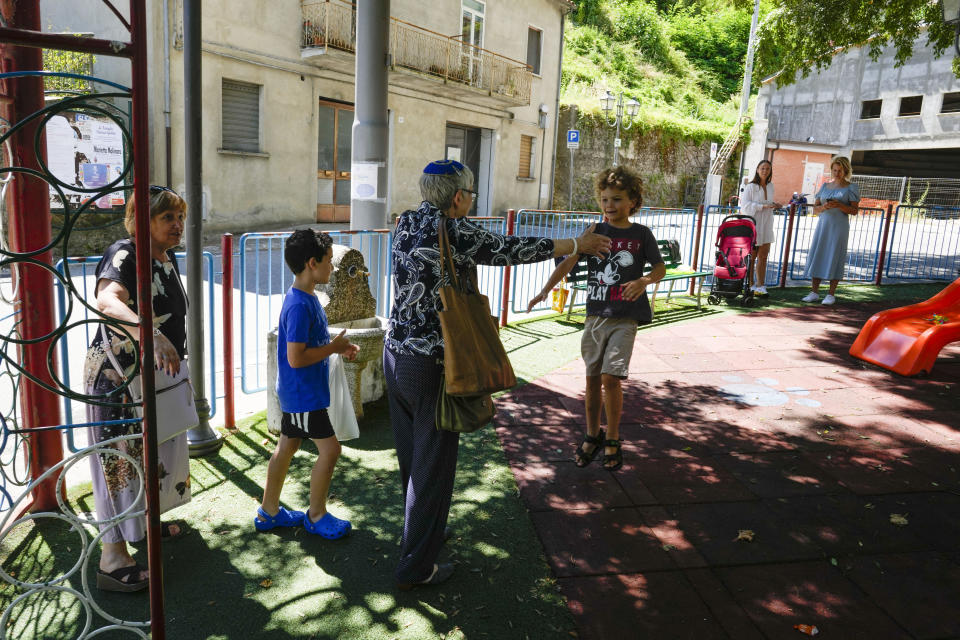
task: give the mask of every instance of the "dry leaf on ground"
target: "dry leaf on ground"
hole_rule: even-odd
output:
[[[904,515],[896,513],[890,513],[890,523],[900,526],[905,526],[908,524],[908,520]]]

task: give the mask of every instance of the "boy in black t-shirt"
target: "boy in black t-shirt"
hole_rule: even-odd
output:
[[[591,231],[611,237],[611,252],[605,258],[589,257],[588,262],[587,315],[580,349],[586,366],[586,434],[575,454],[577,467],[586,467],[598,454],[602,444],[604,451],[604,469],[615,470],[623,466],[619,426],[623,404],[621,380],[627,378],[637,326],[651,322],[652,314],[645,288],[661,280],[665,274],[665,267],[655,238],[649,228],[628,220],[642,204],[642,181],[636,173],[622,166],[601,171],[596,178],[596,194],[605,219]],[[546,299],[552,289],[575,265],[580,256],[571,254],[557,267],[540,293],[528,303],[528,309]],[[607,434],[600,428],[601,406],[606,411]],[[648,275],[643,275],[646,263],[653,268]]]

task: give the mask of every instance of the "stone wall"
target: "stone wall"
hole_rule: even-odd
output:
[[[643,133],[632,129],[621,132],[622,145],[619,155],[619,163],[639,170],[644,182],[644,206],[676,207],[683,205],[696,206],[702,198],[703,181],[708,169],[710,154],[710,142],[697,143],[689,140],[669,140],[656,131]],[[597,210],[593,186],[593,176],[604,168],[612,165],[615,130],[595,118],[585,117],[570,105],[561,105],[558,132],[556,174],[554,184],[554,209]],[[570,151],[566,148],[566,131],[572,128],[580,129],[581,135],[580,148],[574,152],[574,172],[572,206],[569,202]]]

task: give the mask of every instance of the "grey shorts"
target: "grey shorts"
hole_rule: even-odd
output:
[[[596,316],[587,316],[581,342],[581,353],[585,364],[587,376],[598,376],[603,373],[625,379],[628,375],[629,366],[638,325],[637,320],[630,318],[607,318]]]

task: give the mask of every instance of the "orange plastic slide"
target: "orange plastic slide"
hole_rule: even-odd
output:
[[[916,375],[922,372],[930,372],[939,353],[944,346],[960,339],[960,277],[938,294],[924,302],[880,312],[871,317],[864,326],[849,351],[851,355],[906,376]]]

